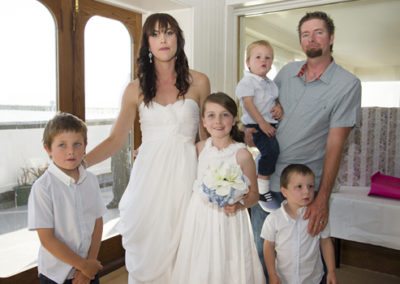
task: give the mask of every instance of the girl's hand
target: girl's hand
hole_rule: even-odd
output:
[[[241,209],[242,207],[243,209],[243,205],[239,202],[237,202],[231,205],[225,205],[224,207],[224,211],[227,215],[231,214],[235,214],[237,210]]]

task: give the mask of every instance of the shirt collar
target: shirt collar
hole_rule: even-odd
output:
[[[287,212],[285,208],[286,203],[287,205],[287,200],[284,200],[281,204],[281,209],[283,213],[283,215],[287,221],[292,220],[294,219],[287,213]],[[305,206],[300,208],[297,211],[297,218],[302,217],[303,217],[304,214],[307,207]]]
[[[316,80],[320,80],[323,82],[328,84],[330,81],[332,77],[334,71],[336,67],[336,64],[333,57],[332,57],[330,63],[323,73],[321,74],[320,75]],[[305,80],[305,72],[307,64],[306,60],[305,62],[304,60],[303,63],[300,68],[296,73],[295,76],[301,78]]]
[[[272,81],[267,77],[268,76],[262,77],[258,75],[254,74],[247,70],[244,71],[244,76],[246,76],[254,78],[258,81],[260,82],[265,81],[270,82],[268,81]]]
[[[83,166],[81,164],[78,169],[79,171],[79,179],[76,183],[75,180],[66,174],[60,169],[55,165],[53,161],[52,160],[49,164],[48,171],[67,186],[69,186],[72,184],[79,184],[83,182],[87,175],[87,173]]]

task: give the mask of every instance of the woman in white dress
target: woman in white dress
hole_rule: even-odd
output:
[[[233,99],[222,93],[215,93],[208,97],[203,108],[203,123],[211,137],[204,141],[200,141],[196,145],[199,157],[197,175],[185,220],[172,279],[174,284],[265,284],[265,279],[262,267],[255,246],[247,209],[258,202],[258,193],[255,164],[252,156],[243,143],[243,134],[238,129],[236,124],[237,106]],[[249,179],[250,183],[247,195],[239,195],[226,205],[222,203],[216,204],[209,201],[210,195],[203,193],[206,177],[211,169],[216,180],[231,181],[234,176],[242,177],[241,172]],[[218,165],[217,170],[221,169],[223,165],[236,170],[236,175],[231,173],[224,175],[222,171],[215,171],[214,165]]]
[[[184,49],[184,40],[182,31],[174,18],[167,14],[158,13],[149,16],[144,23],[138,61],[138,78],[128,85],[123,96],[120,112],[109,136],[86,156],[88,166],[95,164],[111,156],[122,147],[138,113],[142,132],[142,141],[131,174],[129,183],[120,202],[120,222],[118,226],[126,253],[126,267],[129,273],[129,283],[155,283],[166,284],[171,283],[171,275],[181,234],[183,220],[191,193],[191,188],[196,174],[197,160],[194,142],[199,131],[200,107],[210,92],[209,80],[206,75],[189,69]],[[200,137],[204,137],[206,131],[200,126]]]

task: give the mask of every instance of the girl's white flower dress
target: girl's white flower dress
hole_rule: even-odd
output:
[[[241,143],[235,143],[222,150],[212,146],[210,137],[199,156],[197,178],[193,187],[193,192],[184,223],[183,231],[173,274],[172,283],[179,284],[240,284],[265,283],[262,267],[257,254],[254,242],[253,235],[247,210],[238,210],[234,215],[227,215],[217,204],[210,202],[201,191],[201,185],[208,166],[220,162],[226,162],[236,164],[236,154],[238,150],[246,146]]]

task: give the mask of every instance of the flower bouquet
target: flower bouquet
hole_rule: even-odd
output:
[[[222,162],[210,166],[206,172],[201,185],[201,191],[205,194],[209,201],[221,207],[233,204],[241,200],[244,195],[248,193],[249,181],[247,177],[243,173],[239,166],[231,163]]]

